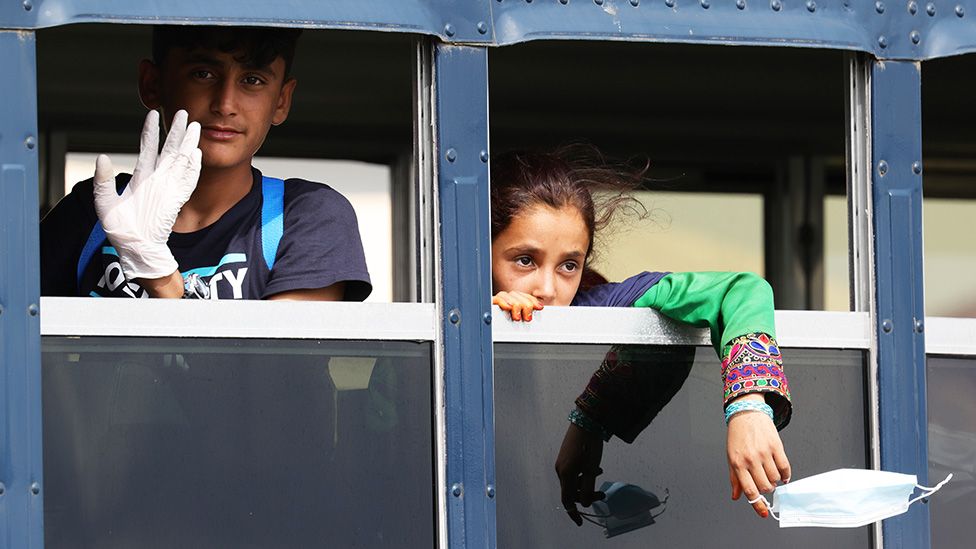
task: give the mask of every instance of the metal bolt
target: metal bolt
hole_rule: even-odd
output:
[[[908,4],[908,10],[911,15],[916,15],[917,13],[918,7],[916,2],[911,0]]]
[[[700,0],[700,4],[703,9],[709,9],[710,7],[710,2],[707,0]]]
[[[532,0],[526,0],[526,3],[532,3]]]
[[[24,0],[22,4],[24,10],[27,11],[31,11],[33,7],[32,2],[29,0]]]
[[[665,0],[665,5],[670,8],[673,8],[675,5],[675,0]]]
[[[484,312],[482,316],[483,320],[486,325],[490,325],[492,322],[492,316],[491,312]]]
[[[0,315],[4,314],[3,313],[3,308],[4,307],[0,306]]]
[[[479,156],[480,160],[484,163],[487,163],[489,159],[489,155],[488,151],[484,150],[480,151]]]
[[[482,21],[483,22],[478,22],[477,27],[476,25],[477,31],[481,34],[486,34],[488,30],[488,27],[486,23]]]
[[[965,8],[961,5],[957,5],[955,8],[955,13],[959,18],[964,17],[965,13]]]
[[[920,41],[920,34],[917,30],[913,30],[910,34],[910,38],[913,44],[918,44]]]
[[[447,23],[444,28],[444,31],[446,35],[450,37],[455,35],[455,30],[453,25],[449,23]]]
[[[737,0],[736,3],[736,7],[740,10],[744,10],[746,7],[746,0]]]
[[[2,496],[5,492],[5,485],[2,483],[0,483],[0,496]]]
[[[926,13],[930,16],[934,16],[936,13],[936,8],[935,4],[930,2],[926,6]]]
[[[598,5],[603,5],[604,1],[605,0],[594,0],[595,4]]]
[[[884,13],[886,8],[885,3],[881,1],[877,1],[875,4],[875,8],[878,14],[882,14]]]
[[[449,148],[446,152],[446,158],[449,162],[453,162],[455,161],[457,157],[457,153],[455,149],[453,148]]]
[[[638,7],[640,2],[640,0],[630,0],[630,4],[634,7]]]
[[[887,175],[886,174],[888,170],[888,164],[885,160],[881,160],[878,164],[878,171],[881,176]]]
[[[816,11],[817,5],[815,4],[817,3],[812,0],[808,0],[806,4],[807,10],[812,13]]]
[[[486,488],[486,492],[488,497],[490,498],[494,498],[495,494],[495,489],[494,485],[490,484],[488,484]]]
[[[462,494],[462,487],[460,483],[456,483],[454,484],[453,484],[451,489],[452,493],[455,497],[460,497]]]
[[[39,483],[35,482],[31,484],[30,490],[33,495],[38,495],[40,492],[40,488]]]
[[[893,327],[892,321],[888,319],[884,319],[882,323],[882,329],[885,333],[889,333],[892,331]]]
[[[570,0],[560,0],[560,4],[561,3],[565,5],[569,3],[567,2]]]
[[[781,10],[782,6],[780,0],[772,0],[770,5],[773,10],[777,12]]]
[[[878,39],[878,44],[882,49],[887,47],[888,43],[887,39],[884,35],[880,35]]]
[[[920,319],[915,319],[914,324],[914,328],[917,334],[918,333],[923,333],[924,329],[924,324],[922,320]]]
[[[916,174],[921,174],[922,170],[922,166],[921,162],[917,161],[914,161],[912,165],[912,171]]]
[[[25,146],[28,150],[32,150],[35,148],[36,144],[36,140],[34,136],[30,135],[26,137],[24,142]]]
[[[28,313],[32,316],[37,316],[38,312],[38,306],[35,304],[30,304],[28,307]]]
[[[451,323],[456,325],[460,322],[461,318],[460,312],[456,307],[449,312],[448,319]]]

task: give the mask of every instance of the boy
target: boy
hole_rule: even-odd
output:
[[[139,160],[132,176],[114,177],[110,159],[103,155],[97,161],[95,179],[78,184],[41,223],[42,295],[238,299],[363,300],[371,289],[354,211],[346,199],[327,186],[298,179],[283,182],[265,177],[250,164],[272,126],[286,121],[297,81],[289,75],[299,29],[158,26],[153,29],[153,58],[139,65],[139,98],[150,111],[143,132]],[[169,131],[162,151],[157,153],[159,116]]]

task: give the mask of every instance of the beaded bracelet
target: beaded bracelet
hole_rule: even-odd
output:
[[[593,420],[580,410],[578,408],[574,408],[569,414],[568,419],[570,422],[584,430],[598,435],[605,441],[609,441],[611,434],[609,433],[601,426],[597,422]]]
[[[763,412],[772,420],[774,420],[774,414],[772,408],[764,402],[753,401],[740,401],[734,402],[728,405],[725,410],[725,421],[727,425],[734,414],[747,411],[759,411]]]

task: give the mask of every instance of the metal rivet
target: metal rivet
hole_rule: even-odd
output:
[[[912,43],[917,44],[920,42],[920,34],[917,30],[913,30],[910,34],[910,38],[912,42]]]
[[[700,4],[703,9],[709,9],[710,7],[710,2],[707,0],[700,0]]]
[[[490,325],[492,322],[492,316],[491,312],[487,312],[483,313],[483,320],[485,324]]]
[[[24,141],[25,147],[30,150],[34,149],[36,145],[36,140],[34,136],[27,136]]]
[[[914,326],[916,332],[919,333],[923,333],[924,329],[924,324],[922,320],[920,319],[915,319]]]
[[[453,483],[451,490],[452,494],[456,497],[460,497],[462,494],[462,488],[461,484],[457,483],[455,483],[454,485]]]
[[[560,4],[561,3],[565,5],[569,3],[567,2],[570,0],[560,0]]]
[[[460,322],[461,318],[460,312],[456,307],[449,312],[448,319],[451,323],[456,325]]]
[[[449,23],[444,26],[444,31],[447,36],[454,36],[455,32],[455,30],[452,24]]]
[[[964,17],[965,13],[965,8],[961,5],[957,5],[955,8],[955,14],[959,17]]]
[[[597,5],[603,5],[604,1],[605,0],[594,0],[594,3]]]
[[[921,162],[917,161],[914,161],[912,165],[912,169],[915,174],[921,174],[922,170],[922,166]]]
[[[488,484],[486,488],[486,493],[489,498],[493,498],[495,495],[495,489],[494,485],[490,484]]]
[[[640,0],[630,0],[630,4],[634,7],[638,7],[640,2]]]
[[[532,3],[533,0],[526,0],[526,3]]]
[[[782,6],[780,0],[772,0],[770,5],[773,10],[777,12],[781,10]]]
[[[885,160],[881,160],[878,164],[878,171],[881,176],[883,176],[887,173],[888,169],[888,164]]]
[[[893,327],[891,320],[885,319],[882,323],[882,329],[885,333],[889,333],[892,331]]]
[[[480,160],[484,163],[487,163],[489,159],[489,155],[488,151],[484,150],[481,150],[479,156]]]
[[[882,14],[884,13],[886,8],[885,3],[881,1],[877,1],[875,4],[875,8],[878,14]]]
[[[449,148],[446,152],[446,158],[449,162],[453,162],[455,161],[457,157],[457,153],[455,149],[453,148]]]
[[[907,9],[908,7],[908,12],[912,15],[916,15],[918,7],[916,2],[911,0],[908,4]]]
[[[675,0],[665,0],[665,5],[670,8],[673,8],[675,5]]]
[[[38,312],[38,306],[35,304],[30,304],[28,307],[28,313],[32,316],[37,316]]]
[[[736,7],[740,10],[744,10],[746,7],[746,0],[737,0],[736,3]]]
[[[40,492],[40,487],[38,483],[35,482],[31,484],[30,490],[33,495],[38,495]]]
[[[878,39],[878,45],[882,48],[886,48],[888,44],[887,38],[883,35],[880,35]]]
[[[31,11],[33,6],[31,1],[29,0],[25,0],[22,4],[24,10],[27,11]]]
[[[808,0],[806,4],[807,10],[812,13],[816,11],[817,5],[815,4],[817,3],[812,0]]]
[[[926,6],[926,13],[930,16],[934,16],[936,13],[936,8],[935,4],[930,2]]]
[[[488,25],[484,22],[479,22],[476,27],[478,32],[481,34],[486,34],[488,30]]]
[[[3,313],[3,308],[4,307],[0,306],[0,315],[4,314]]]
[[[5,485],[2,483],[0,483],[0,496],[2,496],[5,492]]]

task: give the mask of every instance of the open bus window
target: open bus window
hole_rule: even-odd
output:
[[[305,30],[299,40],[292,72],[298,81],[287,122],[273,128],[252,163],[265,174],[283,178],[299,178],[328,184],[351,201],[356,211],[373,288],[369,301],[416,301],[417,276],[409,262],[393,260],[416,253],[416,244],[409,227],[416,223],[417,209],[409,202],[416,182],[413,173],[413,103],[412,82],[416,40],[409,36],[378,33]],[[76,182],[92,177],[95,154],[110,153],[118,173],[133,165],[145,112],[136,90],[138,62],[151,54],[151,26],[77,25],[44,30],[38,32],[38,95],[41,150],[41,215],[49,211]]]
[[[539,41],[489,51],[491,145],[495,155],[509,149],[551,149],[571,143],[591,144],[612,159],[650,162],[641,198],[652,217],[640,223],[624,217],[598,252],[597,271],[614,281],[644,270],[725,270],[758,272],[773,284],[777,309],[850,310],[846,212],[828,205],[833,198],[846,205],[844,81],[844,55],[834,51],[595,42]]]

